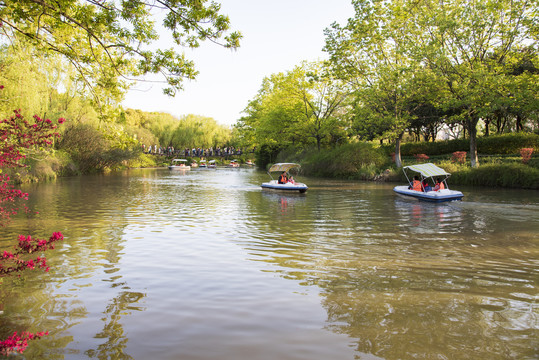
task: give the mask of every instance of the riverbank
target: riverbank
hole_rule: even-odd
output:
[[[297,162],[302,164],[301,172],[307,176],[354,180],[388,182],[407,182],[402,170],[396,167],[391,155],[386,154],[388,150],[368,143],[357,143],[344,145],[336,149],[320,152],[314,151],[295,154],[291,152],[281,152],[277,158],[276,162]],[[530,189],[539,190],[539,156],[534,156],[525,164],[520,156],[508,154],[486,155],[480,156],[480,166],[476,168],[471,168],[468,162],[460,163],[452,158],[452,153],[432,156],[424,156],[421,160],[416,156],[403,156],[402,160],[403,166],[426,162],[431,162],[452,174],[449,181],[453,185],[486,186],[492,187]]]
[[[301,173],[306,176],[339,179],[402,183],[406,181],[401,169],[397,168],[386,148],[375,146],[369,143],[345,144],[333,150],[315,151],[282,151],[273,162],[296,162],[301,164]],[[460,163],[451,159],[451,154],[432,155],[419,161],[417,156],[403,156],[402,161],[404,166],[424,162],[431,162],[451,173],[450,184],[455,185],[484,186],[506,188],[515,188],[539,190],[539,157],[535,154],[525,165],[521,156],[508,154],[480,155],[480,167],[472,168],[467,162]],[[28,167],[9,174],[15,183],[26,183],[52,180],[58,177],[81,175],[76,166],[63,152],[56,152],[28,161]],[[105,170],[110,171],[132,168],[140,168],[163,167],[169,165],[172,158],[159,155],[141,154],[137,158],[124,162],[116,168]],[[255,157],[252,153],[233,157],[243,164]],[[219,165],[223,166],[231,159],[216,159]],[[201,160],[198,158],[189,158],[189,162]],[[209,160],[214,158],[204,158]]]

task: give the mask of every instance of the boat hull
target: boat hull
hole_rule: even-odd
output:
[[[189,166],[182,166],[170,165],[172,166],[168,166],[169,170],[173,170],[175,171],[179,170],[183,171],[187,171],[191,170],[191,167]]]
[[[261,187],[264,189],[269,190],[281,191],[286,192],[295,192],[304,193],[306,192],[308,188],[306,184],[300,183],[291,184],[293,183],[280,184],[276,182],[278,181],[272,181],[270,182],[262,183]]]
[[[422,192],[409,189],[408,190],[408,186],[395,186],[393,190],[398,194],[424,201],[435,202],[444,202],[448,201],[461,200],[463,196],[462,192],[459,191],[446,189],[437,191]]]

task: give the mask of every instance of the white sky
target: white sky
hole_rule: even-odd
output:
[[[261,85],[263,78],[272,74],[291,70],[304,60],[314,61],[326,58],[327,54],[322,51],[325,41],[323,30],[335,21],[343,25],[354,13],[350,0],[215,0],[222,5],[220,12],[229,16],[232,30],[239,30],[243,35],[239,49],[235,51],[223,48],[209,42],[194,50],[182,49],[190,59],[195,61],[195,66],[200,73],[195,81],[184,82],[184,91],[180,92],[173,98],[163,95],[161,85],[140,82],[135,88],[128,93],[122,105],[126,108],[163,112],[179,117],[183,115],[192,114],[214,118],[219,124],[232,125],[240,118],[249,101],[256,95]],[[173,44],[161,44],[160,47],[169,48]]]

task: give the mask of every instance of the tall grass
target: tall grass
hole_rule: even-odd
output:
[[[307,175],[322,177],[367,180],[372,180],[388,162],[389,159],[384,151],[368,143],[355,143],[344,145],[331,150],[323,150],[319,152],[315,150],[305,153],[301,162],[303,172]]]

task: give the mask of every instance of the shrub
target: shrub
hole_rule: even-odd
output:
[[[522,157],[522,162],[525,164],[527,164],[531,158],[534,148],[523,148],[519,150]]]
[[[514,164],[490,165],[483,165],[477,168],[467,168],[454,172],[449,171],[452,175],[450,181],[455,184],[461,184],[482,186],[515,188],[534,189],[539,189],[539,169],[516,163]]]
[[[524,147],[528,148],[532,148],[536,151],[539,151],[539,135],[530,133],[511,133],[509,134],[495,135],[479,137],[477,141],[478,152],[485,155],[504,154],[519,154],[520,149]],[[437,155],[450,154],[459,151],[469,151],[469,139],[456,139],[452,140],[431,142],[413,142],[401,144],[401,156],[410,156],[421,153],[433,155]],[[390,146],[384,146],[387,150],[392,149]]]
[[[128,147],[121,148],[112,146],[111,140],[107,139],[104,134],[92,126],[87,124],[75,124],[67,129],[63,135],[62,139],[59,143],[59,147],[67,153],[76,165],[79,171],[84,174],[114,168],[120,167],[128,160],[136,158],[140,152],[140,148]]]
[[[343,145],[332,150],[320,151],[314,151],[306,155],[302,164],[302,168],[305,174],[324,177],[333,177],[353,179],[363,179],[365,180],[374,178],[382,167],[386,164],[388,160],[384,151],[368,143],[354,143]]]
[[[464,164],[466,161],[466,152],[464,151],[457,151],[452,154],[452,156],[451,161],[454,163]]]
[[[424,162],[430,158],[425,154],[415,154],[414,156],[418,162]]]

